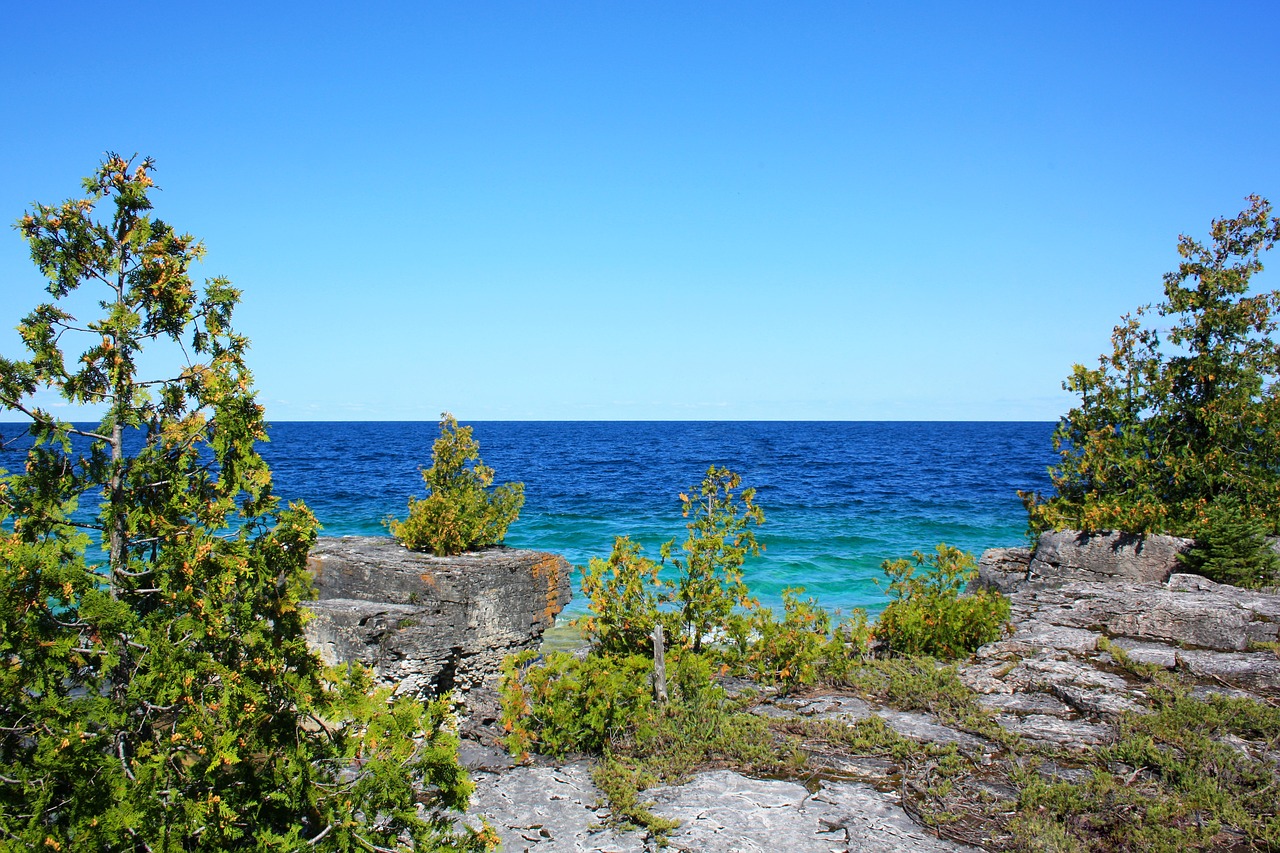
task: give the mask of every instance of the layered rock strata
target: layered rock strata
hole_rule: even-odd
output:
[[[1116,673],[1114,650],[1134,661],[1181,672],[1200,683],[1200,689],[1269,698],[1280,691],[1280,659],[1273,644],[1280,638],[1280,595],[1223,585],[1183,572],[1176,555],[1189,549],[1192,541],[1176,537],[1102,533],[1090,535],[1067,531],[1042,534],[1034,553],[1024,548],[992,549],[981,557],[979,582],[999,588],[1010,598],[1012,631],[1006,639],[982,647],[972,660],[959,668],[962,677],[1007,728],[1028,737],[1071,746],[1106,742],[1112,736],[1114,719],[1122,712],[1145,709],[1143,685]]]
[[[311,552],[308,563],[315,580],[317,599],[303,603],[315,616],[305,627],[308,641],[329,665],[357,661],[370,667],[379,681],[409,695],[438,695],[449,690],[465,692],[497,672],[505,655],[536,645],[570,598],[570,567],[563,557],[542,552],[496,547],[452,557],[439,557],[406,549],[389,537],[322,538]]]

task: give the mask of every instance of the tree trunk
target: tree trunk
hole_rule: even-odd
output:
[[[665,663],[664,634],[662,625],[658,622],[655,626],[653,633],[654,665],[653,684],[655,700],[660,706],[665,705],[668,699]]]

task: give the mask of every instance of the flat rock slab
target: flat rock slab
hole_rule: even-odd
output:
[[[482,816],[500,835],[503,853],[594,853],[634,853],[648,850],[644,832],[620,831],[604,825],[610,811],[598,806],[605,799],[590,778],[589,764],[577,762],[559,767],[519,767],[499,774],[479,773],[472,775],[476,788],[468,812],[467,822],[478,827]]]
[[[891,796],[859,783],[830,782],[813,794],[799,783],[751,779],[729,771],[702,772],[685,785],[648,791],[656,803],[654,813],[681,821],[681,826],[670,834],[668,849],[685,853],[878,853],[965,851],[974,849],[936,838],[912,821]]]
[[[884,720],[887,726],[904,737],[917,741],[944,744],[950,743],[965,747],[980,748],[987,746],[986,742],[969,734],[941,724],[932,715],[916,712],[905,712],[875,706],[859,698],[847,696],[829,695],[807,698],[789,697],[770,701],[756,707],[755,712],[769,717],[800,717],[851,724],[871,716],[877,716]]]
[[[975,849],[937,838],[918,825],[898,805],[895,796],[858,783],[831,782],[812,793],[799,783],[752,779],[727,770],[697,774],[686,784],[647,790],[654,814],[682,822],[669,836],[666,850],[687,853],[957,853]],[[504,853],[648,853],[659,849],[655,841],[636,830],[619,830],[605,825],[609,813],[597,805],[604,799],[591,780],[587,763],[579,762],[557,767],[522,767],[500,774],[476,773],[476,789],[467,821],[477,827],[482,814],[501,837]]]
[[[1066,719],[1056,716],[1034,713],[1025,715],[1003,714],[996,717],[997,723],[1009,731],[1030,740],[1056,744],[1068,748],[1096,746],[1108,743],[1115,737],[1110,727],[1077,719]]]

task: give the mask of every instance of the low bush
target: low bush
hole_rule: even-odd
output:
[[[663,565],[640,555],[641,546],[625,536],[615,538],[613,549],[608,559],[591,558],[582,575],[582,591],[590,603],[590,611],[576,623],[600,651],[615,655],[648,654],[651,649],[651,635],[656,624],[661,621],[668,636],[677,636],[678,625],[674,613],[662,610],[662,605],[669,601],[668,586],[658,577]]]
[[[981,588],[968,595],[960,595],[978,573],[973,555],[940,543],[931,557],[915,551],[912,560],[901,559],[883,562],[882,569],[889,578],[888,593],[893,599],[880,617],[874,633],[894,654],[923,655],[952,659],[971,653],[983,644],[998,639],[1008,619],[1010,609],[1008,600],[997,591]]]
[[[1170,679],[1161,679],[1150,686],[1151,713],[1126,713],[1117,720],[1117,740],[1091,756],[1093,774],[1081,781],[1052,780],[1033,773],[1019,779],[1018,818],[1011,827],[1023,849],[1082,850],[1280,850],[1280,818],[1276,813],[1276,792],[1280,771],[1274,748],[1280,741],[1280,708],[1253,700],[1214,695],[1201,699]],[[1058,841],[1055,847],[1037,847],[1032,842],[1047,831]]]
[[[868,656],[871,634],[865,611],[857,610],[838,624],[834,624],[833,616],[811,597],[801,599],[802,587],[783,590],[784,615],[780,622],[769,608],[758,608],[731,623],[728,631],[731,641],[720,653],[740,672],[761,682],[791,690],[821,681],[840,681]]]
[[[667,659],[670,701],[659,705],[652,697],[653,660],[640,655],[616,656],[593,651],[584,660],[561,652],[541,656],[533,650],[506,659],[500,685],[506,745],[515,757],[524,759],[532,752],[561,758],[586,753],[602,757],[592,776],[608,799],[615,818],[644,827],[659,837],[675,824],[651,814],[639,793],[653,784],[680,782],[699,767],[714,763],[762,773],[777,773],[800,766],[803,758],[794,744],[778,744],[765,720],[740,709],[713,679],[713,663],[701,654],[675,649]]]
[[[745,558],[761,551],[751,527],[764,523],[763,511],[754,501],[754,488],[741,488],[741,478],[730,470],[711,466],[700,485],[679,494],[688,535],[681,547],[682,556],[673,557],[675,539],[661,545],[659,562],[640,556],[640,546],[626,537],[618,537],[608,560],[592,559],[583,573],[583,590],[589,600],[591,614],[578,621],[588,639],[600,650],[620,654],[643,652],[655,625],[661,622],[669,642],[700,653],[708,640],[714,643],[723,640],[731,622],[759,606],[749,593],[742,576]],[[669,558],[671,562],[670,579],[659,577]]]
[[[437,555],[456,555],[478,547],[501,543],[510,525],[518,516],[524,500],[523,483],[509,483],[491,489],[495,472],[480,460],[478,442],[473,439],[471,427],[459,427],[455,418],[449,413],[443,413],[440,424],[441,436],[433,443],[432,466],[421,471],[429,493],[425,499],[409,498],[409,515],[405,520],[390,519],[386,522],[393,536],[410,549],[425,550]]]

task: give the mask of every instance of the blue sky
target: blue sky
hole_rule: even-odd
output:
[[[150,6],[144,16],[77,3],[13,5],[0,35],[1,215],[12,223],[32,204],[69,198],[108,149],[157,159],[157,215],[206,241],[205,275],[227,275],[244,293],[237,323],[254,341],[250,362],[271,420],[433,420],[446,408],[464,419],[832,419],[1053,420],[1072,403],[1059,386],[1074,362],[1095,361],[1120,314],[1160,297],[1161,274],[1175,266],[1177,234],[1204,235],[1212,218],[1238,212],[1251,191],[1280,201],[1276,68],[1280,7],[1271,3],[499,3],[225,4]],[[15,230],[0,231],[0,354],[21,355],[13,325],[41,298],[40,281]]]

